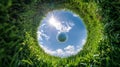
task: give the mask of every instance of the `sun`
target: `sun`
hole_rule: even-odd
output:
[[[56,25],[56,18],[55,20],[54,16],[51,16],[49,20],[49,23],[54,26]]]
[[[53,15],[49,18],[49,21],[48,21],[50,25],[56,28],[57,28],[61,27],[61,23],[57,20],[56,19]]]

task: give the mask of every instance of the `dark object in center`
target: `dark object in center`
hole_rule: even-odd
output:
[[[58,34],[58,41],[61,42],[65,42],[67,39],[67,37],[65,33],[64,32],[60,32],[62,33]]]

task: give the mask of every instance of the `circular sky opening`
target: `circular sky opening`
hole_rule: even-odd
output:
[[[37,34],[38,42],[41,48],[47,53],[53,56],[64,57],[66,57],[77,54],[83,47],[86,41],[87,37],[87,31],[85,26],[81,18],[76,14],[70,11],[64,10],[54,10],[52,11],[47,14],[46,15],[41,21],[41,22],[38,28]]]

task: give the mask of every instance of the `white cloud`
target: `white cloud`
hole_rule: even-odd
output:
[[[56,51],[57,55],[63,55],[64,53],[65,52],[61,49],[57,49]]]
[[[51,38],[45,34],[43,30],[39,30],[41,31],[37,31],[37,34],[38,40],[43,40],[43,38],[44,36],[46,40],[49,40]]]
[[[86,39],[83,39],[80,44],[81,45],[77,45],[77,51],[83,50],[82,49],[83,45],[86,43]]]
[[[52,15],[48,21],[50,25],[56,28],[56,30],[58,30],[60,32],[69,32],[72,28],[74,25],[75,24],[71,22],[67,22],[67,23],[63,21],[61,22],[60,22]],[[62,24],[63,22],[64,24],[65,25]]]
[[[46,47],[47,46],[40,45],[45,51],[47,53],[53,55],[57,52],[52,50],[51,50]]]
[[[79,15],[75,14],[72,15],[75,17],[79,17]]]
[[[74,50],[74,46],[70,45],[68,45],[68,46],[64,48],[64,50],[69,51],[73,51]]]
[[[59,49],[61,48],[54,50],[52,50],[46,47],[47,46],[40,45],[44,50],[45,52],[51,55],[62,57],[66,57],[72,55],[74,55],[78,53],[80,49],[77,48],[76,50],[75,46],[69,45],[63,49]]]
[[[86,39],[83,39],[81,43],[83,45],[86,43]]]
[[[68,45],[68,46],[64,48],[66,54],[70,55],[74,55],[78,52],[75,50],[75,47],[71,45]]]

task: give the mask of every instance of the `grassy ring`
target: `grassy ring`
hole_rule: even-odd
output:
[[[60,66],[67,64],[69,66],[74,65],[72,66],[84,65],[82,66],[91,64],[91,60],[95,58],[94,57],[95,55],[99,55],[100,54],[98,50],[97,50],[101,39],[102,39],[103,34],[102,32],[103,28],[102,30],[102,25],[101,20],[100,22],[101,17],[98,12],[99,9],[97,4],[94,2],[75,1],[71,2],[55,2],[50,4],[48,3],[38,4],[38,5],[31,8],[25,13],[21,14],[21,17],[24,17],[25,19],[23,24],[22,24],[25,29],[25,39],[23,43],[26,44],[28,44],[28,49],[29,47],[30,53],[31,55],[35,55],[37,57],[38,61],[43,60],[44,60],[45,63],[51,64],[56,67],[57,66],[62,65]],[[83,20],[86,26],[88,34],[88,36],[86,44],[85,43],[84,47],[77,55],[66,58],[62,58],[62,59],[58,57],[54,57],[47,54],[40,48],[38,43],[37,40],[37,36],[36,34],[37,28],[40,23],[42,19],[46,14],[48,12],[54,10],[58,9],[56,10],[62,9],[69,10],[79,15]],[[77,58],[75,61],[74,58]],[[65,63],[62,63],[63,62]]]

